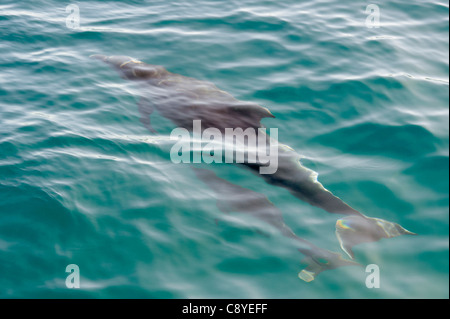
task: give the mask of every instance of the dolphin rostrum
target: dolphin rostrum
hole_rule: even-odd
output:
[[[90,57],[103,61],[118,71],[122,78],[141,82],[146,87],[149,97],[139,102],[139,109],[141,116],[141,121],[150,131],[155,132],[149,119],[155,108],[163,116],[169,119],[177,126],[192,131],[194,120],[202,120],[202,129],[211,128],[216,128],[223,132],[226,128],[262,128],[260,121],[264,118],[274,118],[273,114],[266,108],[254,103],[239,101],[226,92],[221,90],[211,83],[198,80],[169,72],[162,66],[147,64],[127,56],[116,56],[94,55]],[[406,234],[415,235],[398,224],[381,219],[368,217],[351,207],[329,191],[317,180],[317,173],[301,165],[300,160],[300,155],[286,145],[278,144],[278,169],[274,174],[266,175],[260,175],[270,184],[286,188],[296,197],[330,213],[344,215],[336,224],[336,235],[342,248],[350,257],[354,258],[352,247],[361,243],[377,241],[383,238],[391,238]],[[245,163],[244,165],[255,171],[263,165],[258,163]]]

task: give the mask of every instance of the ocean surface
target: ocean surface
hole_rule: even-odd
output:
[[[180,1],[0,1],[0,298],[449,298],[449,2],[444,0],[353,1],[348,0],[224,1],[200,0]],[[356,246],[354,255],[362,267],[346,267],[325,271],[309,284],[298,278],[303,257],[290,240],[268,225],[239,212],[224,214],[218,209],[213,191],[195,175],[188,164],[174,164],[170,159],[170,133],[174,125],[157,114],[151,119],[157,134],[150,133],[139,120],[138,103],[143,88],[98,61],[89,58],[91,54],[126,55],[151,64],[163,65],[169,71],[211,82],[241,100],[252,101],[269,108],[276,118],[263,119],[264,126],[278,128],[278,139],[303,155],[302,164],[318,173],[321,184],[362,213],[401,224],[419,236],[404,236]],[[266,196],[283,214],[286,224],[299,236],[324,249],[342,253],[334,232],[337,216],[298,200],[283,188],[270,185],[247,170],[234,165],[212,164],[214,171],[223,179]],[[380,288],[367,288],[365,265],[376,264],[380,270]],[[66,287],[66,265],[77,264],[80,272],[80,289]],[[366,11],[368,4],[378,4],[380,20],[371,19]],[[79,27],[74,7],[79,9]]]

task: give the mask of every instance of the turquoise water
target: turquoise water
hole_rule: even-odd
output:
[[[318,1],[77,1],[1,1],[0,10],[0,298],[414,298],[449,298],[449,5],[447,0],[378,2],[381,12],[380,28],[367,28],[365,8],[370,2],[326,0]],[[298,279],[302,257],[291,242],[268,225],[236,213],[225,215],[217,208],[213,192],[185,165],[171,163],[167,138],[174,124],[156,115],[152,122],[159,135],[151,134],[139,121],[138,104],[141,88],[88,56],[98,54],[132,56],[148,63],[162,65],[173,72],[212,82],[237,98],[267,106],[277,118],[263,120],[265,126],[279,128],[279,140],[304,155],[303,164],[319,173],[319,180],[331,191],[362,213],[399,223],[420,236],[392,238],[356,247],[356,260],[363,265],[378,264],[382,281],[380,289],[367,289],[365,268],[345,267],[324,272],[310,284]],[[215,172],[232,182],[267,196],[283,214],[287,224],[300,236],[327,250],[341,251],[333,230],[337,217],[296,199],[286,190],[269,184],[242,168],[231,165],[215,165]],[[69,263],[80,267],[81,289],[68,289],[65,283]],[[66,27],[66,5],[76,3],[80,10],[80,29]]]

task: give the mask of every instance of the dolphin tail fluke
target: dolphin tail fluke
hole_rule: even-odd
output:
[[[397,230],[400,234],[401,235],[413,235],[415,236],[419,234],[410,231],[397,224],[396,223],[397,229]]]
[[[344,252],[351,258],[354,259],[354,254],[352,248],[356,245],[363,243],[374,242],[384,238],[391,238],[403,235],[418,235],[395,223],[377,218],[373,218],[362,216],[348,216],[337,221],[336,226],[336,235]]]
[[[316,258],[315,256],[309,256],[303,259],[300,263],[308,265],[302,270],[298,274],[299,278],[306,282],[311,282],[323,271],[337,268],[347,266],[357,266],[362,267],[361,264],[351,260],[344,259],[339,253],[329,252],[328,256],[320,258]]]

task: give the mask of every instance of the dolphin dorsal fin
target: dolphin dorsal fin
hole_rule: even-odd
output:
[[[255,103],[250,103],[245,102],[241,103],[233,104],[231,107],[232,110],[243,115],[256,116],[259,120],[263,118],[275,118],[275,117],[270,111],[270,110]]]

